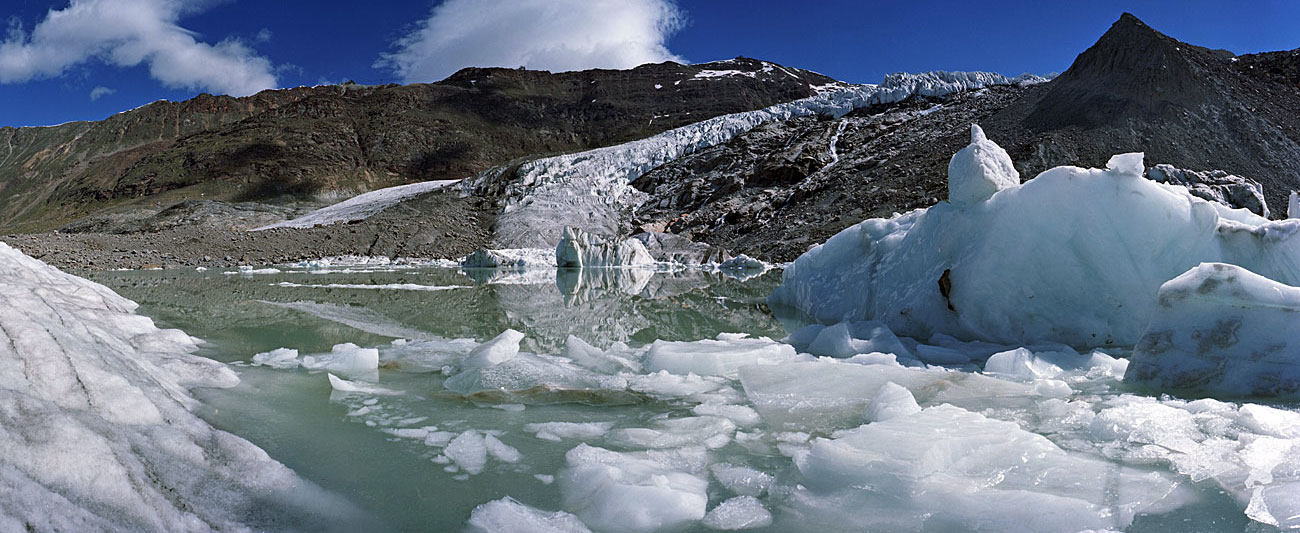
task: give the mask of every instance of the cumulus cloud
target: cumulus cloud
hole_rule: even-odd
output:
[[[392,70],[407,82],[424,82],[440,80],[466,66],[526,67],[556,71],[580,70],[590,68],[628,68],[649,62],[684,61],[666,48],[665,40],[682,25],[681,14],[671,0],[446,0],[432,10],[431,15],[412,32],[396,42],[394,52],[382,55],[375,66]]]
[[[179,26],[178,20],[206,3],[181,0],[72,0],[67,8],[51,11],[29,33],[12,21],[5,39],[0,44],[0,83],[22,83],[30,80],[62,76],[70,68],[93,60],[127,68],[146,63],[152,77],[169,87],[202,90],[241,96],[277,86],[271,63],[238,40],[228,39],[212,44],[200,42],[195,34]]]
[[[104,96],[110,95],[116,93],[116,90],[108,87],[102,86],[96,86],[90,91],[89,95],[90,101],[95,101]]]

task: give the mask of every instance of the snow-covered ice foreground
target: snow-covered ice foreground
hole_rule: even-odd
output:
[[[307,483],[251,443],[214,428],[190,412],[196,403],[186,390],[191,387],[231,387],[240,380],[223,364],[194,355],[197,341],[179,330],[158,329],[150,319],[133,313],[137,305],[101,285],[61,272],[0,243],[0,451],[0,531],[78,531],[111,530],[177,531],[358,527],[361,514],[347,503]]]
[[[1191,522],[1217,532],[1297,526],[1296,489],[1300,479],[1300,416],[1294,403],[1177,399],[1126,383],[1128,348],[1079,350],[1062,343],[1001,344],[936,334],[922,339],[895,333],[881,320],[793,326],[788,337],[760,327],[760,315],[733,315],[733,322],[706,322],[705,316],[728,316],[767,294],[773,275],[743,283],[727,278],[677,291],[605,291],[566,305],[559,284],[497,285],[491,279],[457,291],[372,291],[278,286],[276,277],[190,274],[176,285],[211,297],[248,292],[252,317],[166,312],[206,338],[223,339],[246,384],[202,395],[218,410],[214,423],[248,432],[293,467],[390,516],[405,528],[564,531],[635,531],[715,529],[921,531],[1081,530],[1182,531]],[[321,274],[322,285],[414,283],[448,286],[467,282],[459,270]],[[183,296],[145,304],[166,311],[179,304],[218,309]],[[164,273],[105,273],[113,279],[162,279]],[[1196,314],[1222,300],[1183,299]],[[147,297],[159,283],[122,283]],[[600,329],[592,326],[613,322],[634,328]],[[752,284],[753,294],[727,289]]]
[[[393,395],[392,383],[359,387],[328,374],[336,395],[357,421],[418,447],[427,447],[452,481],[517,472],[532,475],[541,483],[501,488],[507,496],[552,502],[540,508],[509,498],[484,503],[473,512],[469,525],[488,531],[641,531],[770,527],[776,530],[985,531],[1121,530],[1148,519],[1206,504],[1208,483],[1226,492],[1244,516],[1259,523],[1299,528],[1300,413],[1262,405],[1155,398],[1124,392],[1125,361],[1098,351],[1082,354],[1060,344],[1024,348],[953,342],[943,347],[908,340],[914,354],[942,347],[984,364],[943,368],[870,351],[845,358],[818,357],[773,340],[726,334],[710,340],[596,348],[575,337],[562,353],[534,354],[519,349],[525,335],[510,329],[490,341],[401,341],[379,348],[381,365],[391,368],[440,368],[445,393],[502,414],[479,416],[475,426],[445,430],[426,415],[400,420],[411,395]],[[555,403],[589,404],[592,413],[630,403],[639,415],[605,416],[603,421],[538,420]],[[537,491],[556,492],[556,498],[537,498]]]

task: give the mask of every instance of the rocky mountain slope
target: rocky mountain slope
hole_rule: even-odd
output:
[[[811,95],[814,87],[837,82],[819,74],[739,57],[730,61],[693,65],[651,64],[628,70],[594,70],[553,74],[545,71],[469,68],[435,84],[364,86],[350,84],[267,91],[245,98],[203,95],[180,103],[161,101],[96,122],[75,122],[52,127],[0,129],[0,231],[49,229],[98,210],[142,198],[161,206],[195,198],[263,202],[288,197],[337,196],[389,185],[435,179],[457,179],[519,157],[577,151],[635,139],[714,116],[759,108]]]
[[[1126,13],[1064,73],[1046,84],[995,87],[941,97],[919,97],[893,105],[860,109],[838,120],[810,118],[770,123],[724,144],[677,160],[644,175],[632,185],[654,198],[641,207],[627,231],[667,231],[754,256],[790,261],[810,246],[863,219],[931,205],[945,198],[948,157],[967,142],[969,123],[978,123],[1013,156],[1023,180],[1057,165],[1102,166],[1112,154],[1144,150],[1149,165],[1165,163],[1185,170],[1220,170],[1260,182],[1274,215],[1285,215],[1286,195],[1300,184],[1300,50],[1238,56],[1182,43],[1154,30]]]
[[[1296,51],[1239,56],[1184,43],[1160,33],[1126,13],[1091,48],[1080,54],[1071,67],[1050,84],[1023,96],[988,122],[989,133],[1004,139],[1013,158],[1026,160],[1021,173],[1031,175],[1059,164],[1101,165],[1114,152],[1145,151],[1149,161],[1202,170],[1218,169],[1260,181],[1265,187],[1265,197],[1272,206],[1284,205],[1289,190],[1300,187],[1300,84],[1295,80],[1300,58]]]

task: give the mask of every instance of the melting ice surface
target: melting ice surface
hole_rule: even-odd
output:
[[[934,335],[922,340],[896,335],[881,323],[860,321],[827,326],[778,321],[763,303],[781,276],[775,271],[746,281],[706,272],[491,270],[334,264],[281,268],[281,273],[247,276],[175,271],[97,273],[94,278],[142,304],[141,312],[210,342],[201,354],[229,363],[243,381],[234,389],[198,390],[206,420],[252,441],[302,476],[347,498],[379,518],[373,529],[524,531],[772,530],[972,531],[1105,529],[1139,531],[1226,531],[1294,525],[1300,452],[1300,416],[1294,403],[1259,404],[1149,396],[1120,382],[1127,364],[1123,350],[1080,352],[1062,344],[1001,345]],[[465,287],[439,291],[373,290],[356,287],[408,285]]]

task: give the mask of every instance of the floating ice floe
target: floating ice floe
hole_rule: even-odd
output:
[[[328,379],[332,389],[335,391],[343,393],[353,393],[379,395],[397,395],[404,394],[400,391],[396,391],[360,382],[349,381],[338,377],[331,373],[327,373]]]
[[[279,274],[283,272],[280,269],[274,268],[256,268],[252,266],[244,265],[240,265],[237,271],[226,271],[222,273],[225,275],[256,275]]]
[[[740,367],[739,377],[747,399],[771,428],[793,430],[809,430],[847,427],[861,421],[873,399],[888,384],[900,385],[912,391],[924,391],[921,400],[929,404],[948,403],[963,405],[996,405],[995,398],[1029,405],[1043,398],[1032,386],[965,372],[937,369],[908,368],[896,365],[862,365],[844,361],[823,359],[818,361]]]
[[[186,390],[191,387],[232,387],[239,379],[225,365],[194,355],[196,340],[177,330],[159,330],[149,318],[134,314],[136,304],[95,283],[59,271],[0,243],[0,450],[0,530],[82,531],[89,530],[136,530],[181,531],[263,529],[295,524],[302,528],[360,527],[358,510],[306,482],[251,443],[213,427],[190,412],[197,403]]]
[[[641,241],[636,239],[619,239],[612,237],[600,237],[576,228],[564,228],[555,251],[556,265],[563,268],[624,267],[641,267],[653,265],[655,261]]]
[[[678,342],[657,340],[650,347],[645,357],[645,369],[651,372],[663,370],[676,374],[695,374],[703,376],[718,376],[735,377],[739,368],[746,365],[774,364],[795,361],[797,356],[792,346],[765,338],[740,338],[723,334],[717,339],[688,342]]]
[[[1275,282],[1238,266],[1219,263],[1205,263],[1161,285],[1155,311],[1148,328],[1134,350],[1125,378],[1126,382],[1140,383],[1166,390],[1192,390],[1204,393],[1233,395],[1300,396],[1300,340],[1293,336],[1300,328],[1300,289]]]
[[[459,365],[460,370],[443,383],[447,390],[463,395],[487,400],[514,401],[525,403],[548,403],[560,401],[571,401],[593,403],[625,403],[633,401],[627,391],[627,380],[620,376],[597,373],[573,364],[567,358],[519,352],[519,343],[525,335],[513,330],[508,331],[474,349]]]
[[[860,426],[828,438],[816,438],[808,451],[793,458],[806,488],[795,490],[791,505],[810,525],[854,523],[869,530],[920,531],[939,529],[971,531],[1077,531],[1081,529],[1124,529],[1138,513],[1172,508],[1187,502],[1174,476],[1130,467],[1119,467],[1105,460],[1063,450],[1043,436],[1022,429],[1016,423],[999,421],[950,405],[940,405]]]
[[[1134,345],[1140,337],[1155,308],[1160,285],[1202,262],[1218,261],[1236,264],[1288,285],[1300,282],[1300,239],[1291,238],[1300,230],[1300,220],[1274,221],[1194,197],[1185,188],[1161,184],[1142,178],[1142,154],[1124,154],[1113,157],[1105,170],[1058,166],[1021,185],[1014,185],[1006,154],[976,132],[974,144],[956,156],[950,168],[951,201],[886,219],[870,219],[845,230],[805,253],[784,271],[782,284],[768,299],[774,309],[824,323],[877,319],[899,335],[924,339],[938,333],[962,339],[990,341],[1011,346],[1053,341],[1074,346]]]
[[[590,533],[589,529],[575,516],[564,511],[547,512],[525,505],[509,497],[479,505],[474,509],[468,523],[472,531],[487,533],[516,533],[520,532],[539,533]]]
[[[566,453],[567,468],[561,472],[559,479],[565,509],[579,517],[587,525],[601,531],[626,532],[650,531],[678,527],[703,519],[706,513],[708,481],[698,476],[678,469],[651,456],[634,453],[622,453],[582,444]]]
[[[322,370],[339,373],[351,376],[365,377],[374,382],[377,377],[379,351],[374,348],[362,348],[352,343],[343,343],[332,346],[331,353],[302,356],[301,367],[313,370]]]
[[[255,366],[267,366],[281,369],[296,368],[301,365],[298,350],[289,348],[278,348],[268,352],[264,352],[256,354],[252,357],[252,364]]]
[[[1194,482],[1213,481],[1239,502],[1252,520],[1286,529],[1300,528],[1300,413],[1253,404],[1240,405],[1208,399],[1190,401],[1142,397],[1125,394],[1093,402],[1049,400],[1038,406],[1038,418],[1047,423],[1036,427],[1036,431],[1053,433],[1059,441],[1079,450],[1090,450],[1112,461],[1143,468],[1154,465],[1168,468]]]
[[[480,268],[521,270],[539,268],[552,268],[556,266],[556,255],[554,250],[541,248],[502,248],[504,249],[475,250],[460,261],[460,266],[464,268]]]

